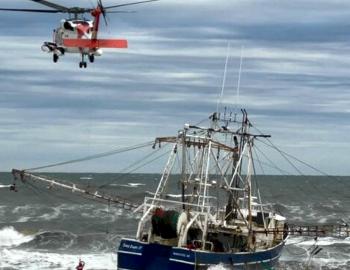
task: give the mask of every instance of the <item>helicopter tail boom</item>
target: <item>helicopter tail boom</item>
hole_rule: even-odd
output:
[[[96,39],[92,40],[86,39],[64,39],[63,42],[64,46],[69,47],[88,48],[92,49],[99,48],[127,48],[128,44],[127,40],[119,39]]]

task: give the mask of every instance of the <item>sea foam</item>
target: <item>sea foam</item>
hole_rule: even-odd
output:
[[[48,270],[52,269],[59,270],[74,270],[80,259],[84,261],[87,269],[100,270],[115,270],[117,267],[117,261],[116,254],[112,253],[102,253],[78,254],[76,255],[44,252],[31,252],[24,250],[3,249],[0,255],[3,255],[3,260],[0,260],[0,269],[5,268],[23,270]]]
[[[211,266],[207,269],[210,270],[226,270],[231,268],[225,268],[225,266],[221,264],[217,264],[219,265]]]
[[[7,227],[3,227],[0,231],[0,247],[10,247],[17,246],[24,243],[28,242],[34,239],[35,235],[25,235],[15,230],[15,228],[11,226]]]

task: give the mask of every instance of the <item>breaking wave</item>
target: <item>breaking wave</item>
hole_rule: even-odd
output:
[[[94,270],[115,270],[117,265],[116,260],[116,254],[112,253],[94,254],[81,254],[77,255],[73,254],[49,253],[44,253],[22,250],[16,250],[15,252],[6,249],[2,251],[3,258],[0,262],[0,268],[3,269],[30,270],[46,269],[65,270],[71,270],[75,269],[80,259],[84,261],[87,269]]]
[[[6,227],[3,227],[0,231],[0,247],[9,247],[18,246],[24,243],[26,243],[32,241],[35,237],[35,235],[25,235],[17,231],[14,227],[10,226]]]
[[[345,238],[323,237],[319,238],[316,242],[313,238],[307,237],[293,237],[288,239],[287,244],[287,245],[306,246],[310,246],[314,245],[323,246],[342,245],[346,245],[350,246],[350,237]]]
[[[212,266],[211,266],[207,269],[210,270],[227,270],[230,268],[225,268],[225,266],[221,264],[218,265]]]

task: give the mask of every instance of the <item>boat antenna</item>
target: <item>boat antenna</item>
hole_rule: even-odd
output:
[[[222,85],[221,89],[221,93],[217,103],[217,108],[216,110],[218,116],[219,114],[219,109],[221,105],[226,81],[226,76],[228,63],[230,51],[230,42],[228,42],[227,47],[226,58],[224,70]]]
[[[239,97],[240,91],[241,74],[242,69],[243,57],[243,52],[244,48],[245,47],[241,46],[240,59],[239,71],[238,76],[237,86],[236,93],[236,97],[235,106],[234,121],[236,121],[236,118],[238,110]]]

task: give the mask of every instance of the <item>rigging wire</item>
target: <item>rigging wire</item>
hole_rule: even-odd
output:
[[[149,158],[157,153],[161,150],[162,150],[169,145],[169,143],[165,143],[163,147],[164,148],[160,148],[160,147],[156,150],[149,154],[148,154],[142,158],[136,161],[119,172],[122,173],[127,173],[127,171],[132,169],[135,166],[139,164],[141,163],[139,162],[146,160],[148,158]]]
[[[49,168],[65,165],[75,163],[92,160],[117,154],[129,151],[134,150],[152,145],[155,142],[151,141],[140,144],[132,146],[124,147],[115,149],[111,151],[103,152],[98,154],[92,155],[77,159],[69,160],[67,161],[50,164],[43,166],[26,169],[24,170],[27,171],[32,171]]]
[[[348,188],[348,184],[347,186],[339,177],[330,175],[321,170],[294,156],[288,153],[287,153],[280,149],[268,139],[267,140],[268,143],[258,138],[256,138],[257,140],[266,146],[271,148],[279,153],[284,159],[288,160],[288,163],[293,164],[294,166],[292,167],[296,168],[296,167],[290,159],[292,159],[315,171],[319,173],[324,176],[334,180],[345,187]],[[310,185],[316,190],[320,192],[324,191],[317,185],[312,182],[309,182],[309,186]],[[328,195],[325,199],[328,203],[330,206],[334,203]],[[308,176],[304,174],[303,174],[298,168],[298,173],[302,176]],[[298,189],[303,192],[303,190],[298,184]],[[261,131],[255,127],[254,127],[257,131],[261,133]],[[263,152],[262,153],[268,161],[269,160]],[[339,193],[337,191],[333,191],[334,195],[335,194]],[[274,167],[280,170],[277,166]],[[257,147],[255,148],[260,151]]]
[[[156,160],[160,159],[164,155],[169,153],[169,151],[167,151],[161,155],[156,157],[156,158],[149,161],[145,161],[145,159],[146,160],[157,153],[161,150],[165,148],[168,145],[170,144],[166,143],[165,146],[165,147],[161,148],[159,148],[155,151],[147,155],[136,161],[132,164],[121,170],[119,173],[122,176],[114,178],[113,180],[119,180],[119,181],[123,179],[127,176],[139,169],[151,163]],[[115,181],[108,183],[98,186],[98,188],[103,188],[108,186],[114,183]],[[133,168],[133,167],[137,165],[139,165],[137,167]],[[143,161],[145,162],[141,163],[141,161]]]
[[[288,159],[288,157],[313,170],[316,172],[317,172],[324,176],[334,180],[338,182],[340,184],[348,188],[348,186],[338,177],[334,175],[330,175],[327,173],[319,169],[296,157],[290,154],[285,152],[272,143],[271,140],[267,139],[270,144],[258,139],[261,142],[267,146],[275,150],[281,155],[285,158]],[[319,188],[312,184],[316,189],[320,189]],[[305,176],[305,174],[300,173],[300,175]]]
[[[125,176],[129,174],[129,170],[133,170],[133,167],[140,164],[140,162],[146,160],[150,157],[154,155],[159,152],[160,149],[158,148],[157,150],[150,153],[145,156],[142,157],[126,167],[122,169],[118,172],[115,173],[123,175],[119,178],[112,179],[115,180],[120,180],[124,178]],[[111,183],[108,183],[98,186],[98,188],[102,188],[110,185],[116,181],[114,181]]]
[[[283,170],[276,165],[272,160],[268,158],[266,154],[262,151],[255,145],[255,149],[261,153],[264,157],[264,158],[270,162],[273,166],[269,166],[270,167],[275,169],[282,173],[286,174],[290,176],[294,176],[293,175],[292,173],[285,170]],[[270,147],[272,147],[271,146],[265,143],[262,140],[256,139],[260,142]],[[298,172],[300,176],[307,176],[300,171],[300,170]],[[291,162],[287,157],[287,161],[288,160],[290,164]],[[260,162],[263,164],[264,164],[264,162]],[[266,163],[265,165],[268,166],[268,165]],[[312,183],[310,184],[314,186]],[[282,155],[281,152],[280,155]]]
[[[329,174],[302,160],[282,150],[278,147],[268,138],[265,139],[269,142],[269,144],[258,138],[255,138],[259,141],[269,147],[276,150],[279,153],[285,158],[289,157],[290,158],[311,169],[325,176],[332,178],[338,178],[335,176],[329,175]],[[253,126],[251,126],[255,129],[261,134],[263,133],[257,128],[258,127]],[[302,175],[303,175],[298,169],[297,171]]]
[[[269,140],[268,140],[271,145],[268,144],[260,140],[258,140],[267,146],[277,151],[280,155],[284,156],[285,154],[285,158],[288,158],[289,157],[298,162],[309,168],[310,168],[328,178],[331,179],[335,180],[338,183],[346,188],[350,187],[343,182],[339,177],[330,175],[324,172],[305,162],[281,150],[276,146]],[[308,183],[314,188],[314,189],[319,191],[320,192],[324,191],[317,185],[311,182]],[[324,198],[327,200],[330,205],[332,205],[334,202],[328,197]],[[332,191],[332,193],[337,194],[337,191]],[[304,174],[299,174],[302,176],[307,176]]]
[[[265,175],[265,172],[262,166],[259,156],[258,156],[256,151],[254,147],[253,150],[253,151],[255,155],[258,162],[258,163],[263,175]],[[260,200],[260,205],[261,203],[260,190],[258,179],[256,177],[255,181],[254,181],[259,194]],[[255,165],[254,167],[253,165],[254,171],[254,175],[257,176],[256,173]],[[253,164],[254,166],[254,163]]]
[[[195,126],[199,126],[199,125],[208,120],[208,118],[204,118],[206,119],[203,119],[196,123]]]
[[[253,149],[254,152],[257,159],[258,163],[263,175],[267,175],[265,173],[265,171],[263,167],[260,159],[258,153],[257,155],[256,145],[255,146]]]
[[[303,172],[300,171],[293,162],[291,162],[289,158],[285,155],[285,153],[275,146],[273,145],[271,141],[267,139],[271,144],[274,149],[278,152],[279,152],[282,157],[301,175],[304,175]],[[265,143],[261,140],[258,140],[261,142],[265,144],[266,145],[267,145],[269,144]]]
[[[165,155],[169,153],[167,152],[166,152],[159,155],[150,161],[142,162],[141,165],[139,161],[138,164],[134,164],[136,165],[140,165],[135,168],[134,168],[127,173],[122,176],[124,177],[129,174],[150,163],[155,161],[155,160],[159,159]],[[28,182],[28,183],[30,187],[36,194],[38,196],[45,194],[49,196],[51,196],[52,193],[49,194],[48,190],[39,190],[39,188],[34,186],[33,184]],[[80,196],[83,198],[90,200],[96,201],[97,200],[88,196]],[[107,226],[106,230],[109,231],[109,229]],[[152,155],[148,155],[149,158]],[[69,182],[67,181],[62,181],[65,182]],[[56,196],[59,194],[55,194]],[[157,153],[158,151],[154,152]],[[121,197],[118,198],[122,199]],[[38,193],[41,192],[41,194]],[[108,202],[109,204],[111,203],[109,202]],[[152,154],[154,154],[153,152]],[[109,194],[108,196],[110,196]],[[147,161],[147,158],[146,159]],[[60,181],[61,183],[61,180]],[[108,211],[109,213],[109,210]]]
[[[258,148],[256,144],[255,143],[255,148],[258,152],[264,156],[264,157],[271,165],[268,164],[268,163],[261,161],[261,164],[265,164],[264,165],[277,170],[281,173],[287,174],[288,175],[292,175],[291,173],[278,167],[270,158],[268,158],[266,154]]]
[[[325,172],[322,171],[300,159],[280,149],[269,140],[267,141],[271,144],[270,145],[260,140],[258,140],[267,146],[274,149],[282,155],[284,155],[291,158],[296,161],[317,172],[325,176],[333,178],[336,178],[336,176],[334,176],[330,175]]]
[[[147,162],[143,164],[139,164],[141,165],[137,167],[133,170],[127,173],[129,174],[136,171],[137,170],[157,160],[165,156],[166,155],[168,155],[171,150],[169,151],[164,153],[162,153],[162,154]]]
[[[40,196],[39,188],[36,187],[36,186],[29,182],[27,182],[25,183],[29,185],[28,186],[35,194],[38,198],[42,196]]]
[[[150,157],[154,155],[160,151],[158,150],[162,150],[159,148],[155,151],[154,151],[147,155],[136,161],[130,165],[126,167],[119,172],[123,176],[120,178],[118,178],[118,180],[133,172],[139,168],[140,166],[135,169],[133,167],[140,164],[140,162],[146,160]],[[59,179],[60,182],[63,182],[68,183],[72,185],[76,183],[70,181],[64,180]],[[112,183],[109,183],[105,184],[98,186],[98,188],[102,188],[107,186],[111,184]],[[166,142],[165,147],[162,148],[163,149],[169,144],[167,143]],[[84,185],[88,188],[91,186],[87,185]],[[49,177],[53,180],[57,180],[51,177]],[[47,178],[47,176],[44,177]],[[141,164],[143,164],[142,162]],[[128,171],[129,170],[131,171]]]

